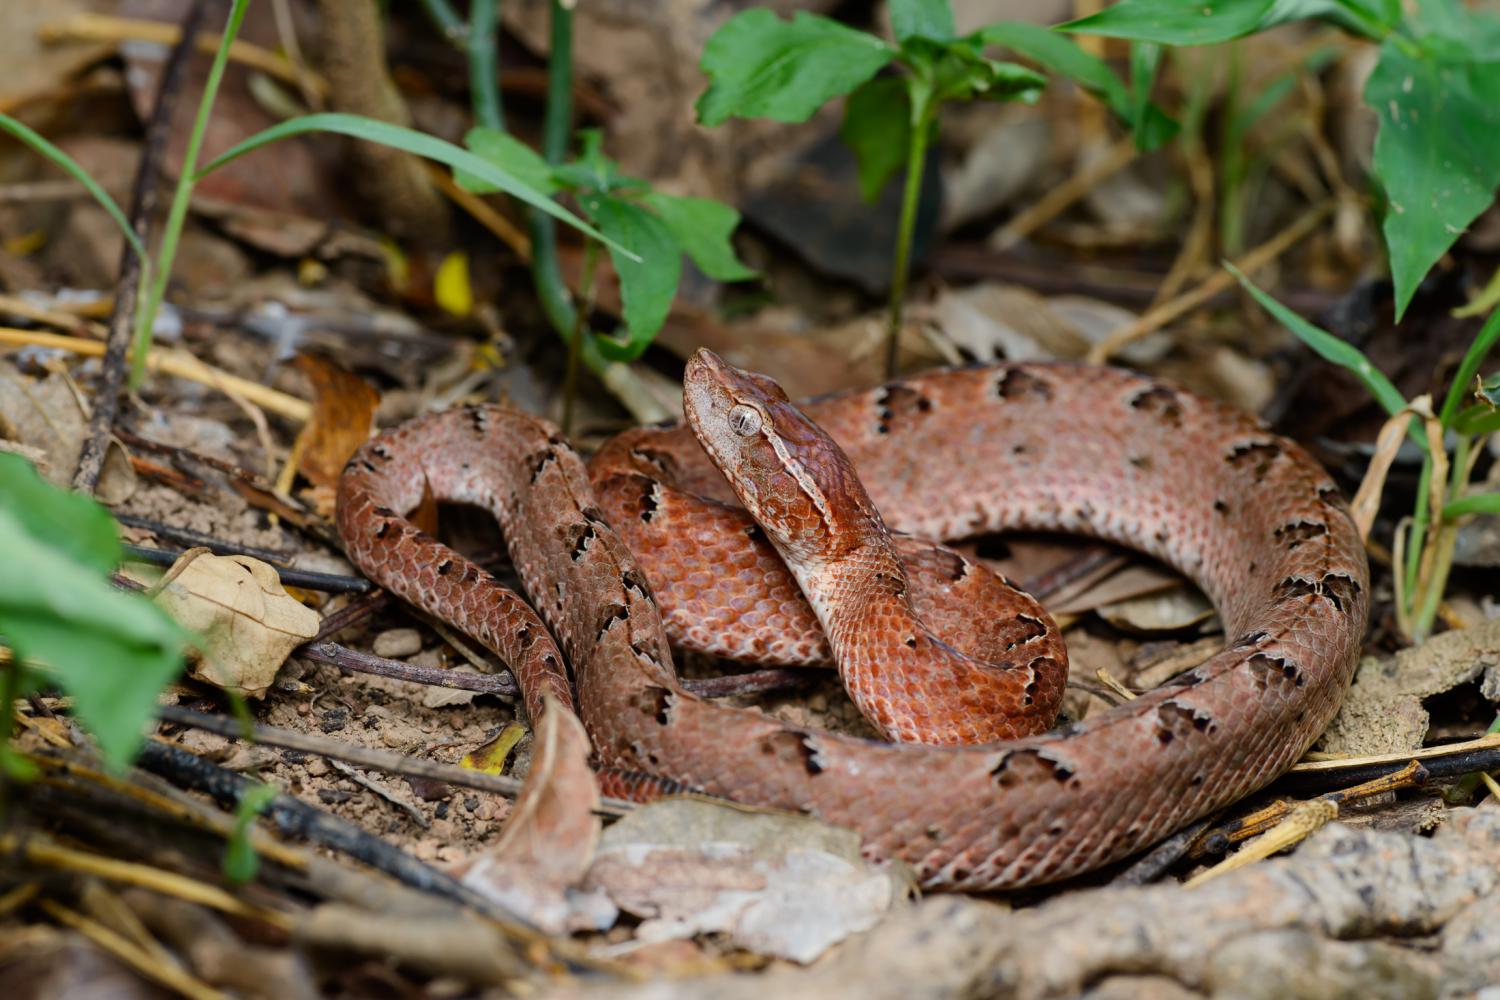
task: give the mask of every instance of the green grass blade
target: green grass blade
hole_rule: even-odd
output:
[[[1500,492],[1490,492],[1463,497],[1445,504],[1443,511],[1443,517],[1445,521],[1464,515],[1477,513],[1500,514]]]
[[[1226,261],[1224,266],[1259,304],[1307,346],[1326,360],[1345,368],[1355,374],[1387,412],[1394,415],[1406,406],[1406,400],[1385,375],[1377,369],[1359,349],[1312,324],[1256,286],[1232,264]],[[1413,424],[1410,434],[1426,452],[1426,439]]]
[[[0,113],[0,130],[10,134],[64,170],[83,185],[88,192],[116,223],[127,241],[144,262],[147,258],[146,249],[130,222],[113,198],[71,157],[38,133],[14,118]]]
[[[1439,416],[1442,426],[1446,429],[1451,426],[1466,396],[1470,392],[1479,367],[1500,336],[1500,309],[1495,309],[1469,347],[1451,384]]]
[[[460,169],[551,215],[636,260],[636,255],[606,237],[586,222],[544,194],[486,160],[454,144],[412,129],[356,115],[321,112],[284,121],[246,139],[203,167],[195,177],[199,179],[237,158],[276,141],[304,134],[330,132],[389,146]]]

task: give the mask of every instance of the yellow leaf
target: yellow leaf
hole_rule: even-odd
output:
[[[462,317],[469,315],[473,308],[473,297],[466,252],[456,251],[446,256],[437,269],[434,281],[434,295],[438,305],[451,314]]]
[[[498,775],[502,773],[509,754],[525,735],[527,729],[521,723],[512,721],[496,737],[472,753],[465,755],[460,762],[461,767],[487,774]]]

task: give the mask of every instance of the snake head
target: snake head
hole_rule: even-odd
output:
[[[684,376],[684,407],[690,425],[745,507],[788,561],[837,559],[865,541],[871,533],[885,530],[843,449],[793,405],[779,385],[767,376],[738,369],[706,349],[700,349],[689,362]]]

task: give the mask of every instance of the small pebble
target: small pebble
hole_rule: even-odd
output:
[[[372,648],[375,655],[387,658],[399,658],[411,656],[421,651],[421,635],[415,628],[398,628],[381,632],[375,637]]]
[[[309,776],[316,777],[321,777],[329,773],[330,767],[326,760],[322,758],[314,758],[307,764],[307,772]]]

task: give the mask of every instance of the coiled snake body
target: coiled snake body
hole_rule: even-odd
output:
[[[1273,779],[1301,755],[1331,719],[1351,678],[1368,616],[1368,569],[1362,545],[1335,484],[1303,450],[1237,410],[1122,369],[1012,363],[928,374],[806,405],[805,420],[772,383],[699,352],[685,375],[686,410],[704,448],[683,427],[633,431],[605,446],[589,469],[545,421],[494,406],[424,416],[371,440],[348,465],[339,490],[338,521],[351,557],[375,582],[478,639],[513,667],[535,719],[548,694],[577,707],[602,764],[663,777],[743,802],[804,811],[858,831],[871,857],[905,859],[927,887],[994,889],[1058,880],[1128,855]],[[884,525],[923,538],[948,539],[1017,528],[1084,533],[1142,550],[1189,575],[1219,608],[1229,644],[1206,663],[1115,709],[1044,733],[1061,691],[1062,652],[1046,614],[944,551],[899,538],[892,557]],[[854,697],[877,727],[895,739],[952,743],[978,735],[980,746],[939,746],[873,742],[801,727],[690,696],[677,683],[663,620],[690,647],[783,663],[827,658],[829,640]],[[418,530],[403,516],[420,502],[425,488],[437,497],[493,510],[535,611],[466,559]],[[971,589],[990,609],[1009,603],[1016,617],[1000,624],[961,609]],[[996,705],[1016,715],[986,731],[980,719]],[[762,523],[726,504],[737,494]],[[726,467],[733,493],[703,448]]]

